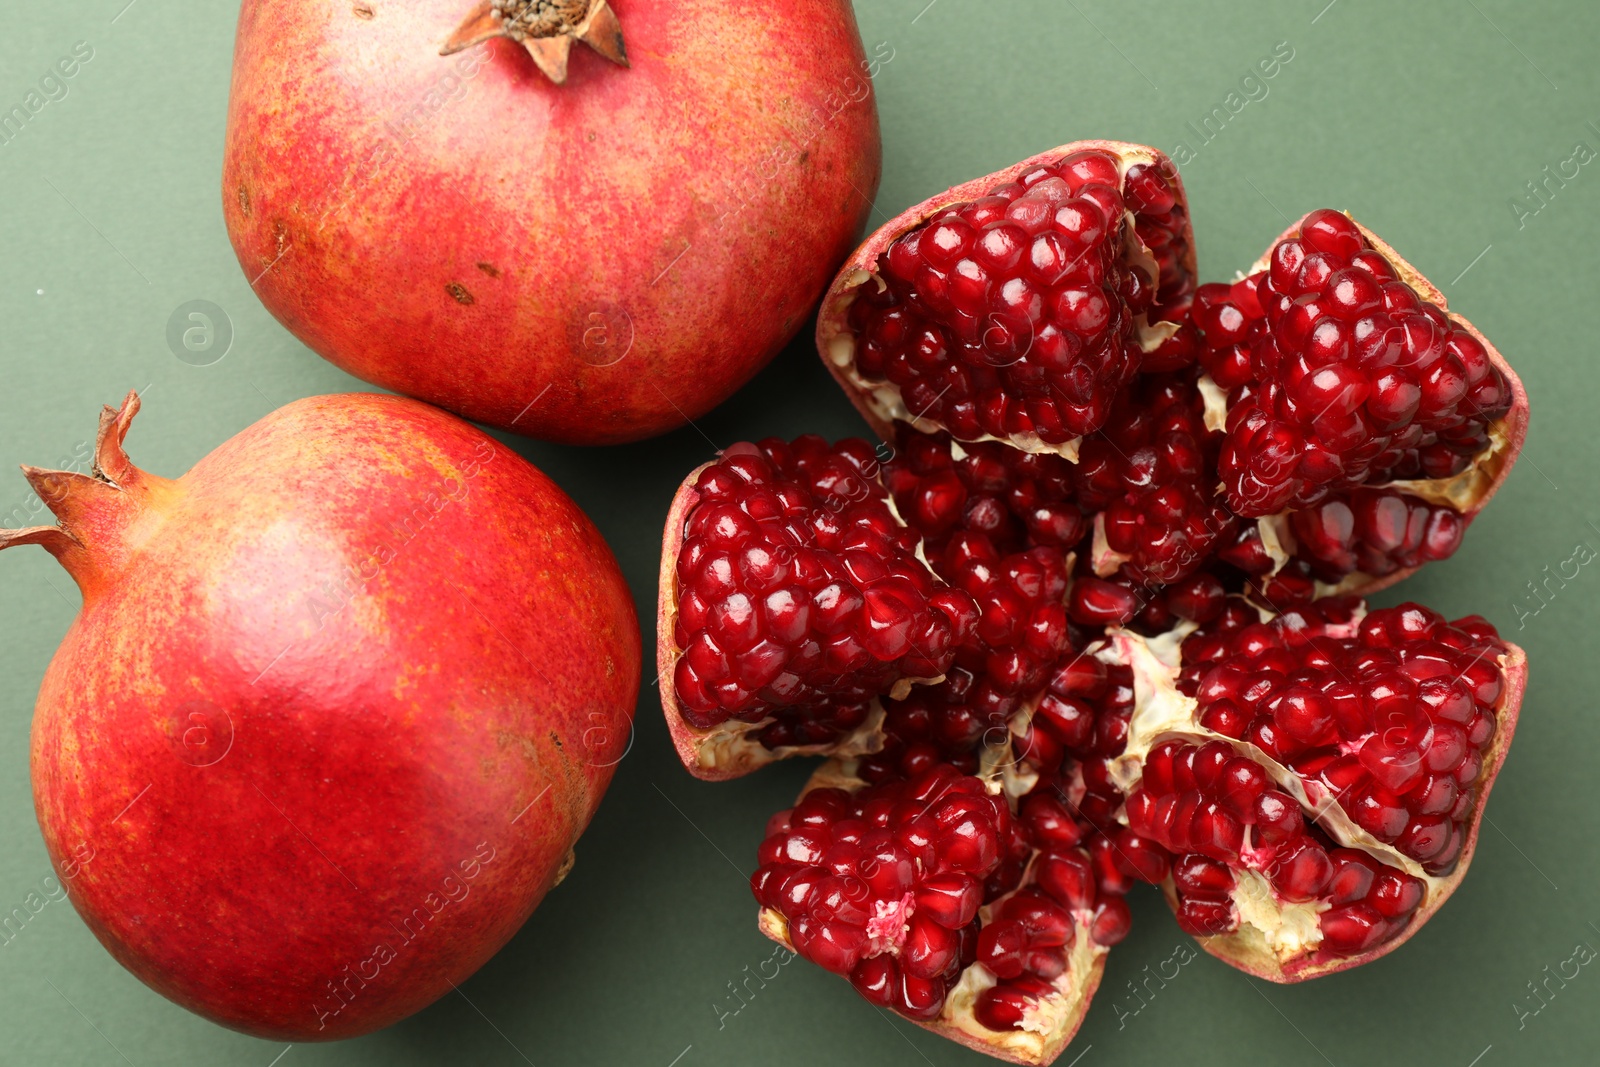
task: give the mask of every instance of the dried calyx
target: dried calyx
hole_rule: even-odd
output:
[[[565,83],[572,42],[582,41],[602,56],[623,67],[629,66],[619,21],[607,0],[485,0],[458,28],[441,51],[447,56],[499,36],[523,45],[544,74],[556,85]]]

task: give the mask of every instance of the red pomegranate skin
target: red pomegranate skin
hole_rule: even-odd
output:
[[[476,0],[244,1],[240,15],[223,176],[224,217],[239,261],[266,307],[308,346],[357,377],[501,428],[568,443],[617,443],[659,434],[709,410],[751,377],[797,332],[862,230],[882,167],[877,115],[867,60],[848,0],[687,0],[675,4],[613,0],[632,66],[618,67],[579,43],[564,86],[547,81],[521,46],[502,38],[450,58],[438,54]]]
[[[29,472],[82,548],[39,534],[78,579],[85,601],[44,677],[32,730],[32,776],[37,813],[49,852],[80,914],[120,963],[161,994],[225,1026],[289,1042],[349,1037],[388,1025],[427,1005],[473,973],[516,932],[564,871],[563,862],[595,810],[628,741],[641,664],[635,608],[613,557],[593,525],[551,481],[504,446],[450,415],[405,398],[346,394],[292,402],[229,440],[173,482],[122,465],[120,448],[102,449],[98,465],[117,486],[81,475]]]

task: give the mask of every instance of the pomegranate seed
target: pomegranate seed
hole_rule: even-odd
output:
[[[1320,921],[1324,949],[1336,955],[1347,956],[1362,952],[1381,942],[1387,932],[1384,920],[1372,907],[1362,904],[1354,904],[1333,909],[1323,914]]]
[[[1023,1028],[1024,1021],[1043,999],[1053,995],[1056,989],[1048,982],[1032,975],[1024,975],[1014,980],[1003,982],[987,989],[979,995],[974,1005],[974,1015],[979,1023],[991,1030],[1002,1031]]]
[[[1097,906],[1090,934],[1097,943],[1108,947],[1116,945],[1126,936],[1131,927],[1131,913],[1124,899],[1113,896],[1105,899]]]

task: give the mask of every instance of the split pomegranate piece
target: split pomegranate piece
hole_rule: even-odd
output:
[[[888,476],[867,444],[856,439],[830,447],[818,437],[802,437],[791,445],[775,439],[732,448],[687,480],[668,520],[669,566],[662,564],[659,677],[672,682],[667,718],[684,764],[704,778],[735,777],[771,760],[804,751],[846,755],[870,751],[882,727],[881,697],[904,699],[916,683],[936,683],[957,666],[962,673],[949,687],[957,700],[972,702],[987,728],[1000,728],[1044,682],[1048,669],[1067,648],[1069,560],[1058,546],[1045,544],[1004,552],[1020,539],[963,529],[928,541],[904,524],[881,480]]]
[[[1191,319],[1203,336],[1201,363],[1217,386],[1226,391],[1225,440],[1217,466],[1228,505],[1236,514],[1271,522],[1275,571],[1293,556],[1301,574],[1339,591],[1368,593],[1454,551],[1464,529],[1508,475],[1526,435],[1528,400],[1519,378],[1485,337],[1447,307],[1443,294],[1381,239],[1340,212],[1318,209],[1288,229],[1242,281],[1198,287]]]
[[[706,778],[742,775],[782,751],[848,751],[871,735],[877,696],[945,674],[959,645],[984,622],[972,597],[939,581],[917,554],[919,538],[899,521],[877,477],[878,464],[872,448],[858,439],[832,446],[810,435],[789,444],[776,439],[734,446],[686,479],[669,515],[663,564],[658,642],[659,672],[668,722],[685,765]]]
[[[1485,801],[1510,744],[1526,674],[1524,654],[1477,616],[1451,623],[1418,604],[1371,610],[1352,598],[1333,598],[1263,621],[1257,610],[1235,601],[1210,626],[1147,640],[1125,631],[1114,632],[1095,654],[1132,670],[1139,699],[1129,721],[1126,749],[1110,763],[1110,777],[1126,792],[1125,825],[1177,856],[1165,888],[1181,924],[1217,957],[1273,981],[1296,981],[1366,962],[1402,944],[1441,905],[1466,873]]]
[[[1128,932],[1130,915],[1120,894],[1107,894],[1097,883],[1093,859],[1078,830],[1035,836],[1013,816],[996,774],[967,775],[941,762],[918,774],[870,785],[855,776],[852,762],[832,761],[816,773],[796,807],[772,817],[752,882],[763,932],[817,965],[849,978],[863,998],[963,1044],[1020,1063],[1049,1063],[1075,1033],[1100,978],[1105,954]]]
[[[1176,321],[1194,288],[1193,240],[1181,183],[1172,162],[1155,149],[1111,140],[1073,143],[947,191],[903,213],[870,237],[847,263],[823,302],[817,338],[826,363],[872,427],[890,441],[897,421],[931,432],[945,430],[961,441],[1000,440],[1029,451],[1054,451],[1072,457],[1079,438],[1103,426],[1116,399],[1145,357],[1179,332]]]

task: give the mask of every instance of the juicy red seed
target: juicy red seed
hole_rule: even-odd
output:
[[[1365,904],[1353,904],[1324,912],[1320,919],[1320,926],[1323,937],[1322,948],[1335,955],[1348,956],[1370,949],[1384,940],[1387,931],[1385,922],[1375,909]]]
[[[980,1024],[993,1031],[1020,1029],[1026,1016],[1037,1007],[1040,1001],[1055,994],[1056,990],[1049,982],[1032,975],[1023,975],[1013,980],[1002,982],[983,991],[974,1003],[974,1016]]]
[[[1401,918],[1408,915],[1418,907],[1423,897],[1424,887],[1420,880],[1393,870],[1387,870],[1378,875],[1367,897],[1368,902],[1383,916],[1390,919]]]
[[[1239,918],[1230,900],[1181,899],[1176,915],[1180,928],[1193,936],[1202,937],[1230,933],[1238,928]]]
[[[1211,574],[1201,573],[1192,576],[1167,590],[1168,603],[1179,618],[1198,623],[1209,623],[1220,614],[1225,603],[1225,590],[1220,580]]]
[[[1235,886],[1234,876],[1225,865],[1196,854],[1186,854],[1173,865],[1174,882],[1181,893],[1188,897],[1211,899],[1224,899]]]
[[[1125,938],[1131,927],[1131,912],[1125,900],[1120,897],[1110,897],[1101,901],[1096,909],[1091,927],[1091,935],[1096,943],[1109,947],[1115,945]]]
[[[1314,841],[1304,838],[1285,849],[1274,858],[1270,871],[1272,884],[1284,898],[1291,901],[1310,901],[1320,897],[1331,882],[1334,872],[1333,864],[1327,852]]]
[[[981,886],[973,877],[957,874],[944,874],[925,879],[916,895],[918,912],[926,915],[949,929],[959,929],[972,921],[981,903]]]
[[[1060,903],[1074,910],[1092,908],[1096,895],[1096,883],[1092,864],[1085,850],[1076,849],[1063,852],[1044,853],[1037,859],[1035,877],[1038,885]]]
[[[1069,613],[1076,622],[1095,625],[1121,625],[1131,620],[1139,609],[1138,595],[1126,587],[1095,578],[1080,578],[1073,584]]]
[[[1124,180],[1124,194],[1134,211],[1156,215],[1165,215],[1176,205],[1176,198],[1168,179],[1155,167],[1143,164],[1136,164],[1128,170]]]

